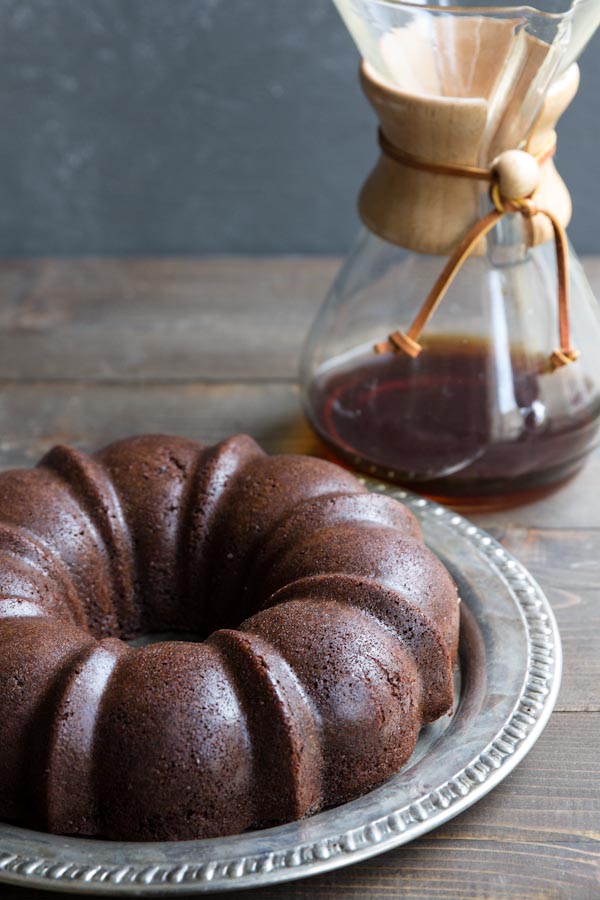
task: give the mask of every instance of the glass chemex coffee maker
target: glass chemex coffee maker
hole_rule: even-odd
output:
[[[303,400],[308,418],[334,458],[375,477],[387,479],[451,503],[475,507],[503,505],[536,496],[573,475],[595,443],[600,413],[600,320],[597,303],[564,231],[571,215],[571,200],[555,165],[556,123],[578,90],[579,71],[575,61],[600,21],[600,0],[551,1],[542,9],[487,3],[453,5],[385,0],[334,0],[363,57],[360,73],[362,87],[379,120],[379,159],[360,193],[359,208],[364,228],[335,281],[306,342],[302,365]]]

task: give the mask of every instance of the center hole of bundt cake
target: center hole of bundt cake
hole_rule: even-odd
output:
[[[170,631],[145,633],[125,641],[132,646],[141,647],[157,643],[174,641],[187,642],[203,642],[208,635],[195,632]]]

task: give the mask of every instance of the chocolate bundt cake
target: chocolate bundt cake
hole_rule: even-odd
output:
[[[456,586],[443,566],[423,544],[417,521],[400,502],[368,492],[352,475],[323,460],[296,456],[267,457],[250,437],[238,436],[212,447],[175,437],[145,436],[114,443],[91,457],[65,446],[53,448],[35,469],[0,474],[0,818],[52,832],[131,840],[190,839],[238,833],[245,829],[290,821],[361,795],[399,770],[413,751],[420,727],[447,712],[452,706],[452,664],[457,653],[458,615]],[[206,638],[203,642],[165,641],[138,648],[125,642],[140,633],[190,631]]]

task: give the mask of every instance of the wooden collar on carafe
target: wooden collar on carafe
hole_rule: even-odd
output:
[[[568,252],[566,233],[562,223],[552,210],[538,205],[535,200],[540,180],[540,168],[554,156],[556,149],[555,135],[544,148],[533,153],[518,149],[501,152],[488,168],[429,160],[413,155],[394,145],[380,128],[379,143],[383,156],[406,168],[434,175],[485,182],[490,184],[491,209],[473,224],[454,248],[440,274],[411,325],[406,331],[398,330],[389,335],[388,339],[376,344],[374,349],[379,353],[404,353],[415,359],[422,351],[419,338],[464,262],[478,244],[499,222],[506,214],[519,214],[529,221],[536,216],[544,216],[552,226],[557,260],[557,277],[558,319],[560,345],[551,355],[551,365],[556,369],[576,360],[580,354],[572,347],[570,330]]]

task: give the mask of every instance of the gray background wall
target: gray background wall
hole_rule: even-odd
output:
[[[375,156],[373,115],[359,92],[356,75],[357,54],[329,0],[0,0],[0,255],[113,253],[124,254],[243,252],[337,252],[345,249],[357,228],[354,197]],[[577,212],[570,233],[580,251],[600,252],[600,63],[597,38],[582,58],[583,88],[560,129],[560,167],[572,190]]]

